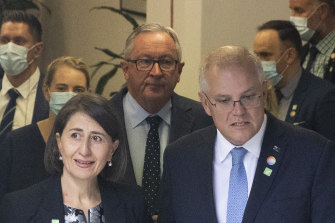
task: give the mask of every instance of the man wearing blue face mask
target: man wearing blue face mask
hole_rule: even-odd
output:
[[[279,109],[279,119],[313,130],[323,135],[331,140],[335,141],[335,130],[333,126],[335,126],[335,86],[328,82],[309,73],[301,67],[301,55],[302,49],[300,36],[294,25],[288,21],[272,20],[260,26],[254,40],[254,52],[259,57],[262,62],[263,69],[269,81],[274,85],[278,97]]]
[[[41,35],[42,31],[40,23],[36,17],[23,11],[10,11],[5,13],[2,21],[0,33],[0,63],[5,75],[0,81],[0,142],[5,138],[6,134],[10,131],[38,121],[47,118],[49,113],[48,103],[44,98],[42,90],[43,79],[37,65],[37,60],[41,55],[43,48],[43,43],[41,39]]]
[[[303,47],[302,60],[303,68],[316,76],[320,77],[335,83],[335,0],[291,0],[289,1],[291,12],[290,20],[294,23],[300,34],[302,39],[308,43]]]

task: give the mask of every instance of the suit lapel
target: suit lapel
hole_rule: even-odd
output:
[[[64,210],[61,185],[60,177],[52,177],[48,182],[45,188],[44,194],[40,195],[43,196],[40,207],[37,211],[35,216],[32,221],[33,222],[43,222],[48,223],[52,221],[52,219],[57,220],[59,220],[59,223],[63,223],[64,221]]]
[[[32,119],[32,123],[36,123],[38,121],[48,118],[49,112],[49,105],[47,101],[46,101],[42,90],[43,80],[43,76],[41,73],[39,79],[38,84],[35,101],[34,108],[33,118]]]
[[[257,166],[253,183],[247,204],[244,215],[243,222],[244,223],[254,222],[254,220],[257,214],[268,194],[279,169],[283,157],[286,151],[286,143],[285,136],[283,131],[278,124],[279,121],[270,115],[268,115],[268,121],[263,141],[260,155]],[[274,165],[268,164],[267,159],[270,155],[274,157],[276,161]]]
[[[288,110],[285,121],[291,123],[298,125],[303,123],[295,123],[299,114],[301,110],[301,107],[306,97],[306,91],[308,90],[309,82],[307,74],[308,75],[304,70],[303,70],[298,84],[296,89],[295,89],[293,97],[289,107]]]
[[[181,103],[180,102],[180,96],[175,93],[173,93],[172,97],[172,101],[171,122],[171,126],[169,139],[169,143],[173,142],[174,141],[182,136],[187,134],[191,132],[193,120],[194,118],[191,114],[192,107],[188,106],[187,104]]]

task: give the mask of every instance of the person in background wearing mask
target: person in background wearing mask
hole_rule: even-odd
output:
[[[302,64],[304,69],[317,76],[335,83],[335,0],[289,0],[289,6],[291,10],[291,15],[290,20],[294,23],[300,34],[302,39],[308,43],[303,47],[302,59]]]
[[[276,93],[279,104],[279,119],[313,130],[323,135],[329,139],[335,142],[335,86],[327,81],[313,75],[301,68],[301,62],[300,57],[302,48],[301,44],[301,40],[298,32],[292,23],[288,21],[272,20],[260,26],[254,40],[254,51],[261,61],[265,73],[267,78],[276,88]]]
[[[90,79],[88,68],[81,59],[73,57],[61,57],[54,60],[48,67],[47,74],[44,79],[43,90],[44,95],[50,106],[49,118],[27,126],[14,130],[8,134],[0,147],[0,199],[6,193],[25,188],[43,180],[48,176],[43,163],[44,150],[48,139],[54,124],[55,117],[66,102],[78,93],[84,92],[88,91]]]
[[[37,60],[41,55],[43,48],[43,43],[41,39],[42,32],[41,25],[36,17],[28,13],[21,11],[9,11],[4,14],[1,26],[0,37],[0,64],[5,73],[4,77],[0,82],[0,142],[4,139],[6,134],[10,131],[38,121],[47,118],[49,110],[48,104],[43,95],[42,89],[43,77],[37,65]]]

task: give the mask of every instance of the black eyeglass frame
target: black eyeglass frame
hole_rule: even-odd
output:
[[[151,71],[155,64],[156,63],[157,63],[161,71],[167,71],[165,72],[173,71],[175,70],[178,63],[180,63],[180,61],[176,60],[170,60],[175,62],[174,67],[173,69],[169,70],[166,69],[162,69],[160,62],[164,60],[163,59],[161,60],[144,59],[142,59],[132,60],[128,59],[129,60],[125,60],[129,62],[135,63],[136,67],[138,71]],[[138,66],[138,61],[142,61],[144,60],[148,60],[152,62],[151,68],[149,65],[148,68],[149,69],[142,70],[144,69],[139,69]]]

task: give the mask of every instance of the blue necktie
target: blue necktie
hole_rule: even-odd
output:
[[[229,190],[228,194],[227,215],[227,223],[241,223],[242,221],[245,208],[248,198],[248,186],[247,177],[243,162],[244,157],[247,152],[247,150],[242,147],[236,147],[231,150],[232,160],[232,168],[230,174]]]
[[[1,141],[5,138],[6,134],[12,130],[13,121],[16,108],[16,100],[19,95],[20,95],[16,90],[12,89],[11,89],[7,92],[10,98],[10,99],[9,103],[8,103],[2,119],[0,126],[0,141]]]

